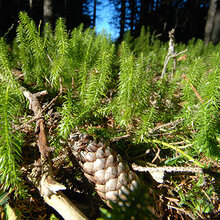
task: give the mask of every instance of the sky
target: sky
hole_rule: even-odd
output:
[[[98,5],[97,8],[96,28],[96,31],[99,33],[105,30],[106,32],[111,34],[112,39],[116,39],[119,35],[118,31],[114,25],[115,24],[110,24],[111,21],[113,21],[115,13],[114,10],[114,6],[108,2],[110,1],[108,0],[103,0],[102,2],[101,0],[101,5]]]

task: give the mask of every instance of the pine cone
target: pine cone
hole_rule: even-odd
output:
[[[72,147],[73,154],[77,159],[84,172],[84,174],[89,180],[95,184],[95,188],[100,197],[105,201],[112,200],[110,201],[117,202],[117,196],[126,201],[126,194],[129,194],[129,190],[133,191],[137,185],[138,178],[135,173],[131,171],[128,165],[124,164],[120,156],[111,150],[107,144],[100,141],[95,141],[91,135],[85,134],[80,134],[77,140]]]

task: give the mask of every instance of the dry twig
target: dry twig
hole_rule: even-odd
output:
[[[166,72],[166,70],[168,63],[171,58],[173,58],[173,69],[172,73],[171,78],[172,79],[176,69],[176,57],[183,53],[184,53],[188,50],[187,49],[178,53],[175,52],[175,41],[174,34],[175,30],[173,29],[169,32],[169,36],[170,40],[169,43],[169,47],[167,55],[164,62],[164,66],[162,72],[161,79],[163,79]]]
[[[37,115],[33,115],[35,116],[33,117],[28,121],[18,127],[14,128],[17,130],[20,130],[24,128],[29,124],[33,122],[42,118],[43,117],[42,114],[43,113],[50,108],[53,104],[59,97],[62,93],[62,90],[60,90],[59,94],[54,98],[49,102],[51,103],[48,103]]]
[[[163,183],[163,178],[166,172],[170,173],[171,172],[184,172],[199,173],[203,173],[203,169],[199,167],[175,167],[169,166],[157,167],[153,167],[145,166],[145,167],[137,165],[133,163],[132,166],[132,167],[135,171],[144,172],[149,172],[155,180],[159,183]]]
[[[43,110],[40,103],[38,99],[39,96],[47,94],[47,92],[45,91],[39,93],[33,94],[26,89],[22,87],[21,90],[24,95],[30,102],[29,107],[34,113],[35,117],[38,118],[36,122],[36,129],[38,132],[37,142],[41,156],[41,165],[42,171],[41,169],[42,174],[39,182],[36,177],[36,173],[34,173],[34,169],[32,169],[32,173],[28,177],[29,180],[34,183],[34,185],[38,188],[46,203],[55,209],[65,219],[77,219],[84,220],[88,218],[69,200],[65,197],[63,193],[57,191],[66,189],[66,187],[59,183],[55,181],[53,177],[52,166],[51,167],[52,162],[50,157],[51,149],[47,143],[47,138],[45,130],[44,121],[42,114]],[[49,106],[51,102],[47,105]],[[54,102],[54,98],[52,101]]]
[[[170,130],[174,128],[180,123],[184,120],[182,119],[177,119],[177,120],[169,122],[170,123],[163,124],[156,127],[152,129],[151,128],[149,132],[150,134],[154,133],[154,132],[164,128],[168,128],[169,127],[168,131],[169,130]]]

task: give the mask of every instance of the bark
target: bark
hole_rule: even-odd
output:
[[[126,0],[122,0],[121,2],[120,15],[120,38],[119,36],[120,40],[122,40],[125,32],[125,23],[126,17],[125,19],[126,11]]]
[[[140,10],[139,14],[140,13],[139,24],[139,28],[141,31],[141,26],[144,25],[150,24],[147,18],[149,11],[149,2],[145,0],[141,0],[140,3]]]
[[[217,4],[217,0],[210,0],[210,7],[209,5],[208,15],[205,27],[205,32],[204,36],[205,34],[204,40],[206,45],[208,44],[211,39],[211,36],[214,25],[215,18],[216,14]]]
[[[220,22],[220,8],[217,8],[215,17],[214,22],[212,34],[211,39],[213,43],[214,44],[216,45],[220,40],[220,24],[219,26]]]
[[[45,202],[50,206],[56,210],[63,218],[67,220],[69,219],[82,220],[86,220],[88,219],[73,203],[61,192],[60,191],[58,195],[53,194],[51,197],[48,197],[44,198]]]
[[[44,24],[49,23],[53,22],[52,21],[53,12],[52,11],[52,0],[44,0],[43,9]]]
[[[36,124],[37,142],[41,156],[40,160],[36,161],[36,166],[32,170],[27,176],[28,178],[38,189],[41,195],[44,199],[47,204],[53,208],[65,219],[69,219],[84,220],[88,218],[59,190],[65,190],[66,187],[59,183],[54,179],[52,168],[52,162],[50,156],[51,149],[47,143],[47,138],[44,123],[44,119],[42,116],[43,110],[39,101],[38,98],[43,95],[47,95],[47,91],[43,91],[38,93],[33,94],[23,87],[20,88],[20,89],[25,97],[29,100],[29,108],[34,112],[34,116],[38,118]]]
[[[36,126],[36,132],[38,132],[38,142],[39,150],[41,155],[41,159],[43,160],[47,160],[49,158],[51,149],[50,148],[47,144],[47,138],[45,133],[44,120],[43,118],[39,118],[37,121]],[[26,98],[29,100],[29,109],[31,109],[34,113],[35,116],[40,116],[42,111],[42,109],[39,101],[38,100],[39,97],[47,94],[47,91],[43,91],[39,93],[33,94],[24,88],[21,88],[21,90]]]
[[[29,0],[29,6],[31,10],[33,5],[33,0]]]
[[[135,24],[135,20],[136,10],[136,2],[132,0],[129,0],[130,15],[130,29],[131,33],[133,33]]]
[[[97,2],[98,1],[94,0],[94,4],[93,13],[93,27],[95,27],[96,23],[96,12]]]

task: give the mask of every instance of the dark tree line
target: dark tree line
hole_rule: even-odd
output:
[[[89,26],[94,27],[96,24],[97,10],[102,10],[107,1],[115,6],[115,12],[108,12],[114,14],[114,19],[112,22],[119,32],[119,40],[122,40],[124,35],[127,30],[130,30],[131,34],[135,37],[139,35],[142,26],[149,27],[153,33],[160,37],[161,40],[167,40],[169,31],[174,27],[176,30],[176,40],[185,42],[194,37],[204,39],[206,43],[211,40],[215,43],[219,42],[220,38],[220,27],[219,23],[220,17],[220,2],[216,0],[133,0],[108,0],[104,1],[96,0],[6,0],[0,0],[0,34],[2,37],[6,31],[10,28],[11,24],[16,24],[18,19],[17,16],[19,11],[27,11],[32,18],[37,22],[41,20],[52,23],[53,26],[55,21],[58,17],[65,17],[68,29],[72,29],[82,23],[87,27]]]
[[[54,26],[55,21],[59,17],[65,17],[68,30],[78,26],[82,23],[84,23],[85,27],[91,26],[92,22],[91,12],[89,6],[93,0],[6,0],[0,0],[0,36],[3,36],[8,30],[13,23],[16,26],[18,19],[18,14],[20,11],[24,11],[28,12],[29,16],[31,17],[38,23],[41,21],[46,22],[50,22]]]
[[[115,6],[117,13],[119,33],[120,33],[119,39],[123,39],[123,36],[126,30],[129,30],[134,37],[139,35],[142,26],[149,27],[152,32],[161,38],[161,40],[168,40],[168,32],[173,28],[175,28],[175,36],[177,40],[185,42],[194,37],[204,39],[206,44],[211,41],[216,45],[220,40],[220,1],[216,0],[146,0],[110,0]]]
[[[198,38],[204,38],[204,32],[207,15],[209,7],[209,0],[193,0],[195,1],[189,0],[185,1],[181,0],[111,0],[114,4],[118,13],[118,20],[120,24],[120,37],[122,40],[123,35],[126,30],[130,30],[133,36],[139,35],[140,30],[143,25],[150,28],[154,33],[160,36],[162,40],[167,40],[168,34],[167,34],[172,28],[176,28],[176,38],[180,41],[186,41],[193,37]]]

